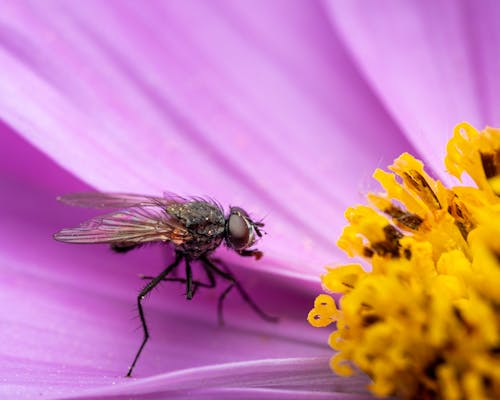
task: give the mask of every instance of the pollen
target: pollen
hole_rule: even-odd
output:
[[[466,122],[457,126],[448,144],[445,164],[448,171],[461,182],[456,187],[448,187],[425,172],[423,163],[405,152],[386,171],[376,170],[373,176],[380,184],[382,192],[368,194],[368,204],[348,208],[345,214],[348,223],[338,241],[338,246],[354,259],[352,264],[328,267],[321,278],[323,290],[330,294],[319,294],[308,316],[309,323],[316,327],[335,326],[328,345],[336,351],[330,364],[334,372],[343,376],[362,372],[371,378],[370,390],[378,397],[393,396],[403,399],[439,399],[450,400],[500,399],[500,129],[488,128],[480,132]],[[464,173],[468,175],[473,186],[463,184]]]

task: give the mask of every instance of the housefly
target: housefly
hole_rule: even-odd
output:
[[[143,276],[149,281],[137,296],[137,306],[144,336],[126,376],[130,376],[149,338],[149,333],[143,309],[142,301],[161,281],[169,281],[180,282],[186,285],[186,299],[191,300],[199,287],[212,288],[216,287],[216,276],[229,284],[218,298],[218,322],[223,325],[223,302],[229,292],[234,288],[238,291],[246,303],[264,320],[275,321],[274,317],[268,315],[253,301],[226,265],[219,260],[211,259],[210,254],[223,243],[242,256],[251,256],[258,260],[264,254],[253,247],[257,239],[262,237],[263,222],[252,220],[246,211],[238,207],[230,207],[229,213],[225,216],[221,205],[214,201],[200,198],[186,198],[169,194],[159,197],[129,194],[96,192],[94,193],[79,193],[58,197],[59,201],[74,206],[118,210],[86,220],[79,227],[63,229],[54,235],[55,240],[70,243],[107,243],[115,252],[125,253],[144,244],[156,242],[170,244],[175,252],[175,260],[155,277]],[[191,265],[192,261],[198,261],[205,272],[208,282],[204,282],[193,277]],[[181,278],[171,274],[184,261],[185,277]]]

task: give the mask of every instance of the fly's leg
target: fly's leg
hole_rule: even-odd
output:
[[[232,284],[227,288],[223,292],[219,297],[217,306],[217,310],[218,322],[219,326],[225,326],[223,314],[223,300],[227,295],[234,285]],[[212,287],[216,287],[216,281],[211,266],[202,260],[202,264],[206,272],[208,278]]]
[[[193,298],[199,286],[201,287],[210,289],[216,287],[216,282],[213,273],[209,270],[203,265],[207,275],[209,283],[203,282],[196,280],[192,280],[192,284],[193,288],[192,293]],[[163,281],[179,282],[180,283],[187,284],[188,280],[184,278],[175,278],[165,277]],[[140,275],[140,279],[151,280],[156,277]]]
[[[257,260],[260,260],[263,256],[263,252],[259,250],[255,249],[248,249],[246,250],[242,250],[237,253],[241,255],[241,256],[248,257],[253,257]]]
[[[192,299],[194,294],[193,291],[193,284],[192,271],[190,263],[187,257],[186,257],[185,261],[186,265],[186,297],[187,301]]]
[[[245,302],[263,319],[270,322],[277,322],[278,318],[267,314],[259,307],[244,289],[227,267],[219,260],[218,262],[222,265],[223,269],[220,268],[205,256],[200,259],[203,264],[206,268],[206,270],[216,274],[222,278],[230,282],[230,284],[221,295],[219,298],[218,309],[219,323],[224,324],[223,316],[222,312],[224,299],[233,287],[237,289]]]
[[[192,288],[193,286],[192,295],[192,299],[197,291],[198,287],[212,288],[214,287],[210,285],[196,280],[192,280]],[[164,278],[163,281],[176,282],[187,284],[187,279],[183,278]],[[140,275],[140,278],[146,280],[151,280],[155,278],[155,277],[150,276]]]
[[[228,293],[229,293],[234,286],[234,283],[232,283],[223,291],[218,300],[217,315],[218,313],[218,322],[220,326],[224,326],[226,324],[225,323],[223,315],[223,302]]]
[[[153,279],[142,289],[137,298],[138,311],[142,326],[144,335],[143,340],[137,352],[131,365],[128,370],[126,377],[130,377],[135,366],[143,349],[149,338],[149,331],[147,327],[146,321],[142,305],[142,301],[148,293],[156,287],[174,268],[176,268],[184,257],[183,253],[177,253],[175,261],[157,276]]]

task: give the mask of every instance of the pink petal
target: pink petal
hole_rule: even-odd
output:
[[[366,391],[367,377],[355,376],[349,379],[333,376],[328,368],[328,358],[287,358],[285,359],[269,359],[245,362],[216,365],[184,370],[161,375],[115,387],[111,386],[105,389],[90,390],[83,394],[78,396],[79,399],[118,398],[123,394],[140,397],[147,396],[154,398],[186,398],[187,392],[192,396],[202,398],[215,398],[215,393],[227,398],[230,392],[236,398],[252,398],[258,393],[265,398],[296,398],[301,398],[307,393],[320,395],[319,398],[326,394],[335,399],[367,399],[372,397]]]
[[[143,284],[138,277],[139,273],[154,274],[159,272],[166,260],[160,248],[146,248],[124,257],[112,253],[103,246],[68,246],[54,241],[51,236],[61,225],[85,219],[90,211],[65,207],[55,202],[55,196],[64,187],[78,190],[84,187],[4,126],[1,132],[5,147],[0,147],[0,218],[3,222],[0,226],[0,300],[5,306],[0,309],[0,318],[2,322],[0,398],[17,398],[36,397],[40,392],[45,396],[66,396],[79,393],[82,389],[130,383],[123,377],[142,336],[135,306],[138,290]],[[271,357],[307,356],[324,354],[328,350],[318,344],[325,341],[327,333],[314,330],[305,323],[305,316],[313,297],[315,284],[296,279],[276,276],[241,268],[236,264],[232,270],[255,300],[268,312],[282,318],[278,324],[265,323],[235,294],[230,295],[225,306],[226,328],[217,327],[216,308],[218,295],[223,288],[199,293],[193,301],[186,302],[182,285],[166,284],[148,298],[145,306],[152,337],[135,371],[136,378],[214,363],[224,363]],[[37,176],[25,166],[26,160],[40,172]]]
[[[473,5],[466,1],[394,1],[376,2],[356,1],[344,2],[328,1],[327,7],[333,26],[339,33],[369,83],[390,114],[420,153],[437,172],[442,172],[446,145],[455,125],[465,120],[481,128],[487,125],[500,125],[498,101],[500,57],[497,52],[500,34],[495,27],[500,16],[499,2],[485,1]]]
[[[266,215],[272,233],[263,245],[268,257],[287,266],[272,271],[314,277],[335,254],[334,243],[344,222],[340,211],[365,191],[375,166],[384,165],[409,146],[352,64],[341,43],[332,31],[321,7],[302,0],[290,7],[288,2],[219,2],[209,5],[203,2],[148,2],[148,8],[136,2],[88,2],[79,7],[64,2],[24,3],[6,2],[0,21],[5,27],[1,35],[5,46],[0,55],[3,73],[0,79],[0,117],[66,168],[99,189],[152,193],[168,190],[184,194],[208,194],[227,204],[241,204],[258,215]]]

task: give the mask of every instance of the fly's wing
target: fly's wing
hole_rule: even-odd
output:
[[[157,205],[143,205],[132,207],[90,219],[78,227],[63,229],[54,235],[55,240],[71,243],[117,243],[138,244],[157,241],[167,241],[179,245],[190,239],[187,229],[175,219],[168,215],[164,207]],[[110,200],[111,204],[117,204],[115,200]],[[84,204],[88,204],[86,199]]]
[[[165,197],[158,197],[142,195],[119,193],[83,192],[85,193],[78,193],[70,194],[58,197],[57,199],[62,202],[69,205],[82,207],[95,208],[124,208],[136,206],[140,207],[151,206],[161,206],[165,207],[176,200]]]

